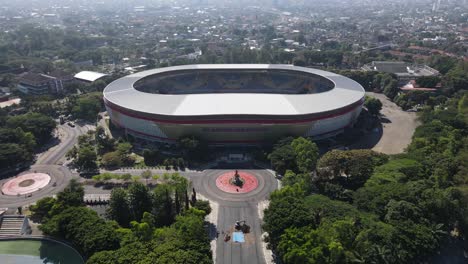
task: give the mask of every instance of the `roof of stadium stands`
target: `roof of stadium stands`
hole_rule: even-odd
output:
[[[180,116],[228,115],[304,115],[331,111],[351,105],[360,101],[364,96],[364,90],[360,84],[346,77],[326,71],[290,65],[266,64],[202,64],[196,65],[175,66],[144,71],[123,77],[109,84],[104,91],[105,101],[129,110],[157,115]],[[290,72],[294,77],[296,73],[305,76],[310,75],[310,79],[322,83],[322,87],[317,89],[302,89],[307,85],[299,81],[288,83],[283,84],[273,81],[264,89],[253,86],[246,86],[251,88],[242,88],[238,83],[243,81],[224,77],[213,86],[208,89],[201,84],[183,88],[173,88],[169,82],[158,82],[157,77],[179,72],[192,72],[222,72],[226,73],[253,72],[258,71],[271,72],[273,76],[276,72]],[[147,78],[156,81],[156,86],[164,83],[166,87],[157,87],[139,84]],[[175,78],[174,86],[185,84],[178,84],[178,80],[183,83],[183,79]],[[299,89],[291,89],[291,86],[299,85]],[[232,91],[224,87],[233,86]],[[283,90],[280,85],[286,86]],[[263,82],[257,80],[256,84]]]

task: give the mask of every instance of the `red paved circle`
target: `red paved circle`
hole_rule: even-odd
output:
[[[216,179],[216,186],[221,190],[228,193],[247,193],[257,188],[258,186],[258,182],[257,178],[253,175],[249,173],[240,171],[238,173],[242,179],[244,183],[241,189],[240,187],[231,184],[231,180],[234,176],[235,175],[235,171],[231,171],[233,172],[228,172],[221,175]]]
[[[30,173],[28,174],[21,175],[6,182],[2,187],[2,193],[6,195],[22,195],[34,192],[44,187],[49,183],[51,178],[48,174],[42,173]]]

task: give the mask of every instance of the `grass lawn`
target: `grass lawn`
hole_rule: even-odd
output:
[[[31,240],[20,240],[16,241],[0,241],[0,254],[26,255],[39,256],[40,254],[41,241]]]
[[[56,263],[79,264],[84,264],[83,260],[77,252],[70,247],[57,242],[36,240],[12,240],[8,241],[0,241],[0,263],[5,263],[4,260],[8,263]]]

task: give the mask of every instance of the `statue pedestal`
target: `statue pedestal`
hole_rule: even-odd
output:
[[[240,176],[237,170],[236,170],[235,174],[231,181],[232,184],[241,188],[242,188],[242,187],[244,183],[244,181]]]

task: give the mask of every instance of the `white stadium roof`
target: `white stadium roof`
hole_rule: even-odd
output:
[[[100,72],[86,71],[82,71],[74,75],[74,78],[81,80],[87,81],[89,82],[93,82],[105,76],[107,76],[107,74],[99,73]]]
[[[326,71],[289,65],[247,64],[202,64],[198,65],[177,66],[144,71],[126,76],[111,83],[104,90],[105,101],[129,110],[157,115],[180,116],[231,115],[282,115],[286,116],[297,115],[303,115],[326,112],[346,107],[360,101],[364,97],[365,93],[361,85],[346,77]],[[282,94],[246,93],[186,94],[155,94],[138,91],[133,86],[135,82],[145,77],[165,72],[184,70],[205,70],[209,69],[237,69],[241,70],[250,69],[266,70],[271,69],[297,71],[321,76],[327,78],[335,84],[334,88],[324,92],[308,94]]]

